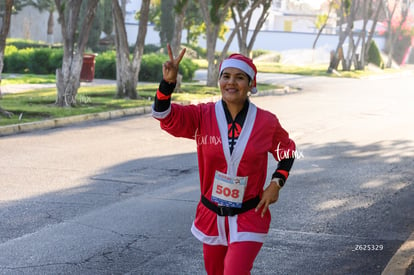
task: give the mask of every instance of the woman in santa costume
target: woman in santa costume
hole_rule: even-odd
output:
[[[251,59],[239,54],[232,54],[220,64],[219,83],[222,99],[215,103],[184,106],[171,103],[171,95],[175,87],[179,64],[185,53],[185,48],[177,58],[173,57],[171,49],[168,44],[169,60],[163,66],[163,78],[157,91],[153,108],[153,117],[160,121],[161,128],[174,136],[194,139],[197,146],[201,194],[194,222],[191,229],[193,235],[203,243],[205,268],[208,274],[250,274],[255,259],[261,248],[269,229],[271,217],[267,207],[278,200],[280,190],[286,181],[294,160],[295,145],[274,114],[256,107],[249,99],[249,92],[256,93],[256,78],[257,70]],[[265,189],[268,155],[269,151],[274,156],[278,164],[270,183]]]

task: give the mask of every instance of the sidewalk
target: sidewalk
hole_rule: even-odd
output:
[[[397,251],[391,259],[384,270],[381,275],[414,275],[414,231],[410,236]]]

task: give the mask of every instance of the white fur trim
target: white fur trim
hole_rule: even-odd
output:
[[[225,59],[222,63],[220,69],[220,75],[224,69],[227,68],[236,68],[241,70],[247,74],[248,74],[251,79],[254,80],[255,76],[255,73],[253,69],[245,62],[241,60],[235,59],[229,58],[231,59]]]
[[[207,244],[212,245],[222,245],[227,246],[228,244],[225,231],[225,218],[220,216],[217,216],[217,223],[219,234],[218,236],[209,236],[205,234],[195,226],[194,221],[191,228],[191,230],[192,234],[200,241]]]
[[[171,104],[169,107],[166,111],[162,112],[156,112],[154,109],[154,103],[152,106],[152,116],[157,119],[163,119],[165,118],[170,114],[171,110]]]
[[[257,107],[251,102],[249,102],[249,106],[245,122],[239,137],[236,145],[232,154],[230,154],[230,150],[228,144],[228,127],[223,105],[221,99],[215,103],[215,109],[216,117],[222,141],[223,150],[224,154],[227,164],[227,174],[232,176],[236,176],[239,164],[243,155],[249,138],[251,134],[256,116],[257,111]]]
[[[237,221],[238,215],[234,215],[236,216],[229,216],[228,219],[229,227],[230,243],[248,241],[250,241],[262,243],[264,242],[267,235],[267,234],[263,233],[245,232],[238,232],[238,226]]]

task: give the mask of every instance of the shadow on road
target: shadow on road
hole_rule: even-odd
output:
[[[269,236],[256,262],[253,273],[260,274],[379,274],[397,249],[414,229],[414,206],[413,202],[414,188],[414,164],[413,143],[410,139],[378,142],[362,146],[344,141],[320,145],[301,144],[304,158],[296,161],[289,180],[281,193],[278,203],[271,207],[273,218]],[[89,178],[85,184],[78,187],[13,202],[0,203],[0,246],[10,240],[86,215],[103,208],[127,201],[132,204],[139,204],[143,201],[155,199],[162,204],[153,215],[146,216],[145,220],[168,230],[170,244],[177,244],[168,248],[156,241],[159,234],[151,235],[151,228],[146,232],[135,231],[133,249],[130,242],[123,244],[113,244],[115,251],[106,243],[87,256],[89,260],[77,263],[77,268],[123,272],[132,271],[136,272],[152,270],[183,273],[202,270],[201,246],[191,237],[190,228],[199,194],[197,159],[195,152],[177,155],[148,158],[139,158],[107,168]],[[146,213],[140,204],[136,219],[141,219],[140,214]],[[13,251],[13,257],[18,258],[23,251]],[[168,210],[168,200],[177,203]],[[53,265],[53,259],[45,259],[49,267]],[[60,247],[61,243],[52,241],[51,246]],[[275,163],[271,162],[270,174],[275,167]],[[188,263],[181,266],[183,259]]]
[[[304,158],[295,163],[291,176],[281,196],[277,205],[273,206],[272,236],[265,246],[271,251],[277,249],[285,256],[273,256],[273,261],[287,263],[279,270],[284,274],[302,273],[311,274],[380,274],[394,253],[414,229],[414,206],[413,202],[414,190],[413,180],[414,176],[414,159],[413,142],[409,140],[396,140],[379,142],[361,146],[345,141],[320,145],[310,144],[301,144]],[[269,269],[258,269],[266,273]]]

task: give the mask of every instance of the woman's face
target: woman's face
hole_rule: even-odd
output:
[[[239,104],[243,105],[248,96],[248,93],[251,89],[251,85],[249,82],[249,78],[246,73],[245,73],[239,69],[235,68],[227,68],[223,70],[223,71],[219,79],[219,84],[222,95],[223,100],[228,104]]]

